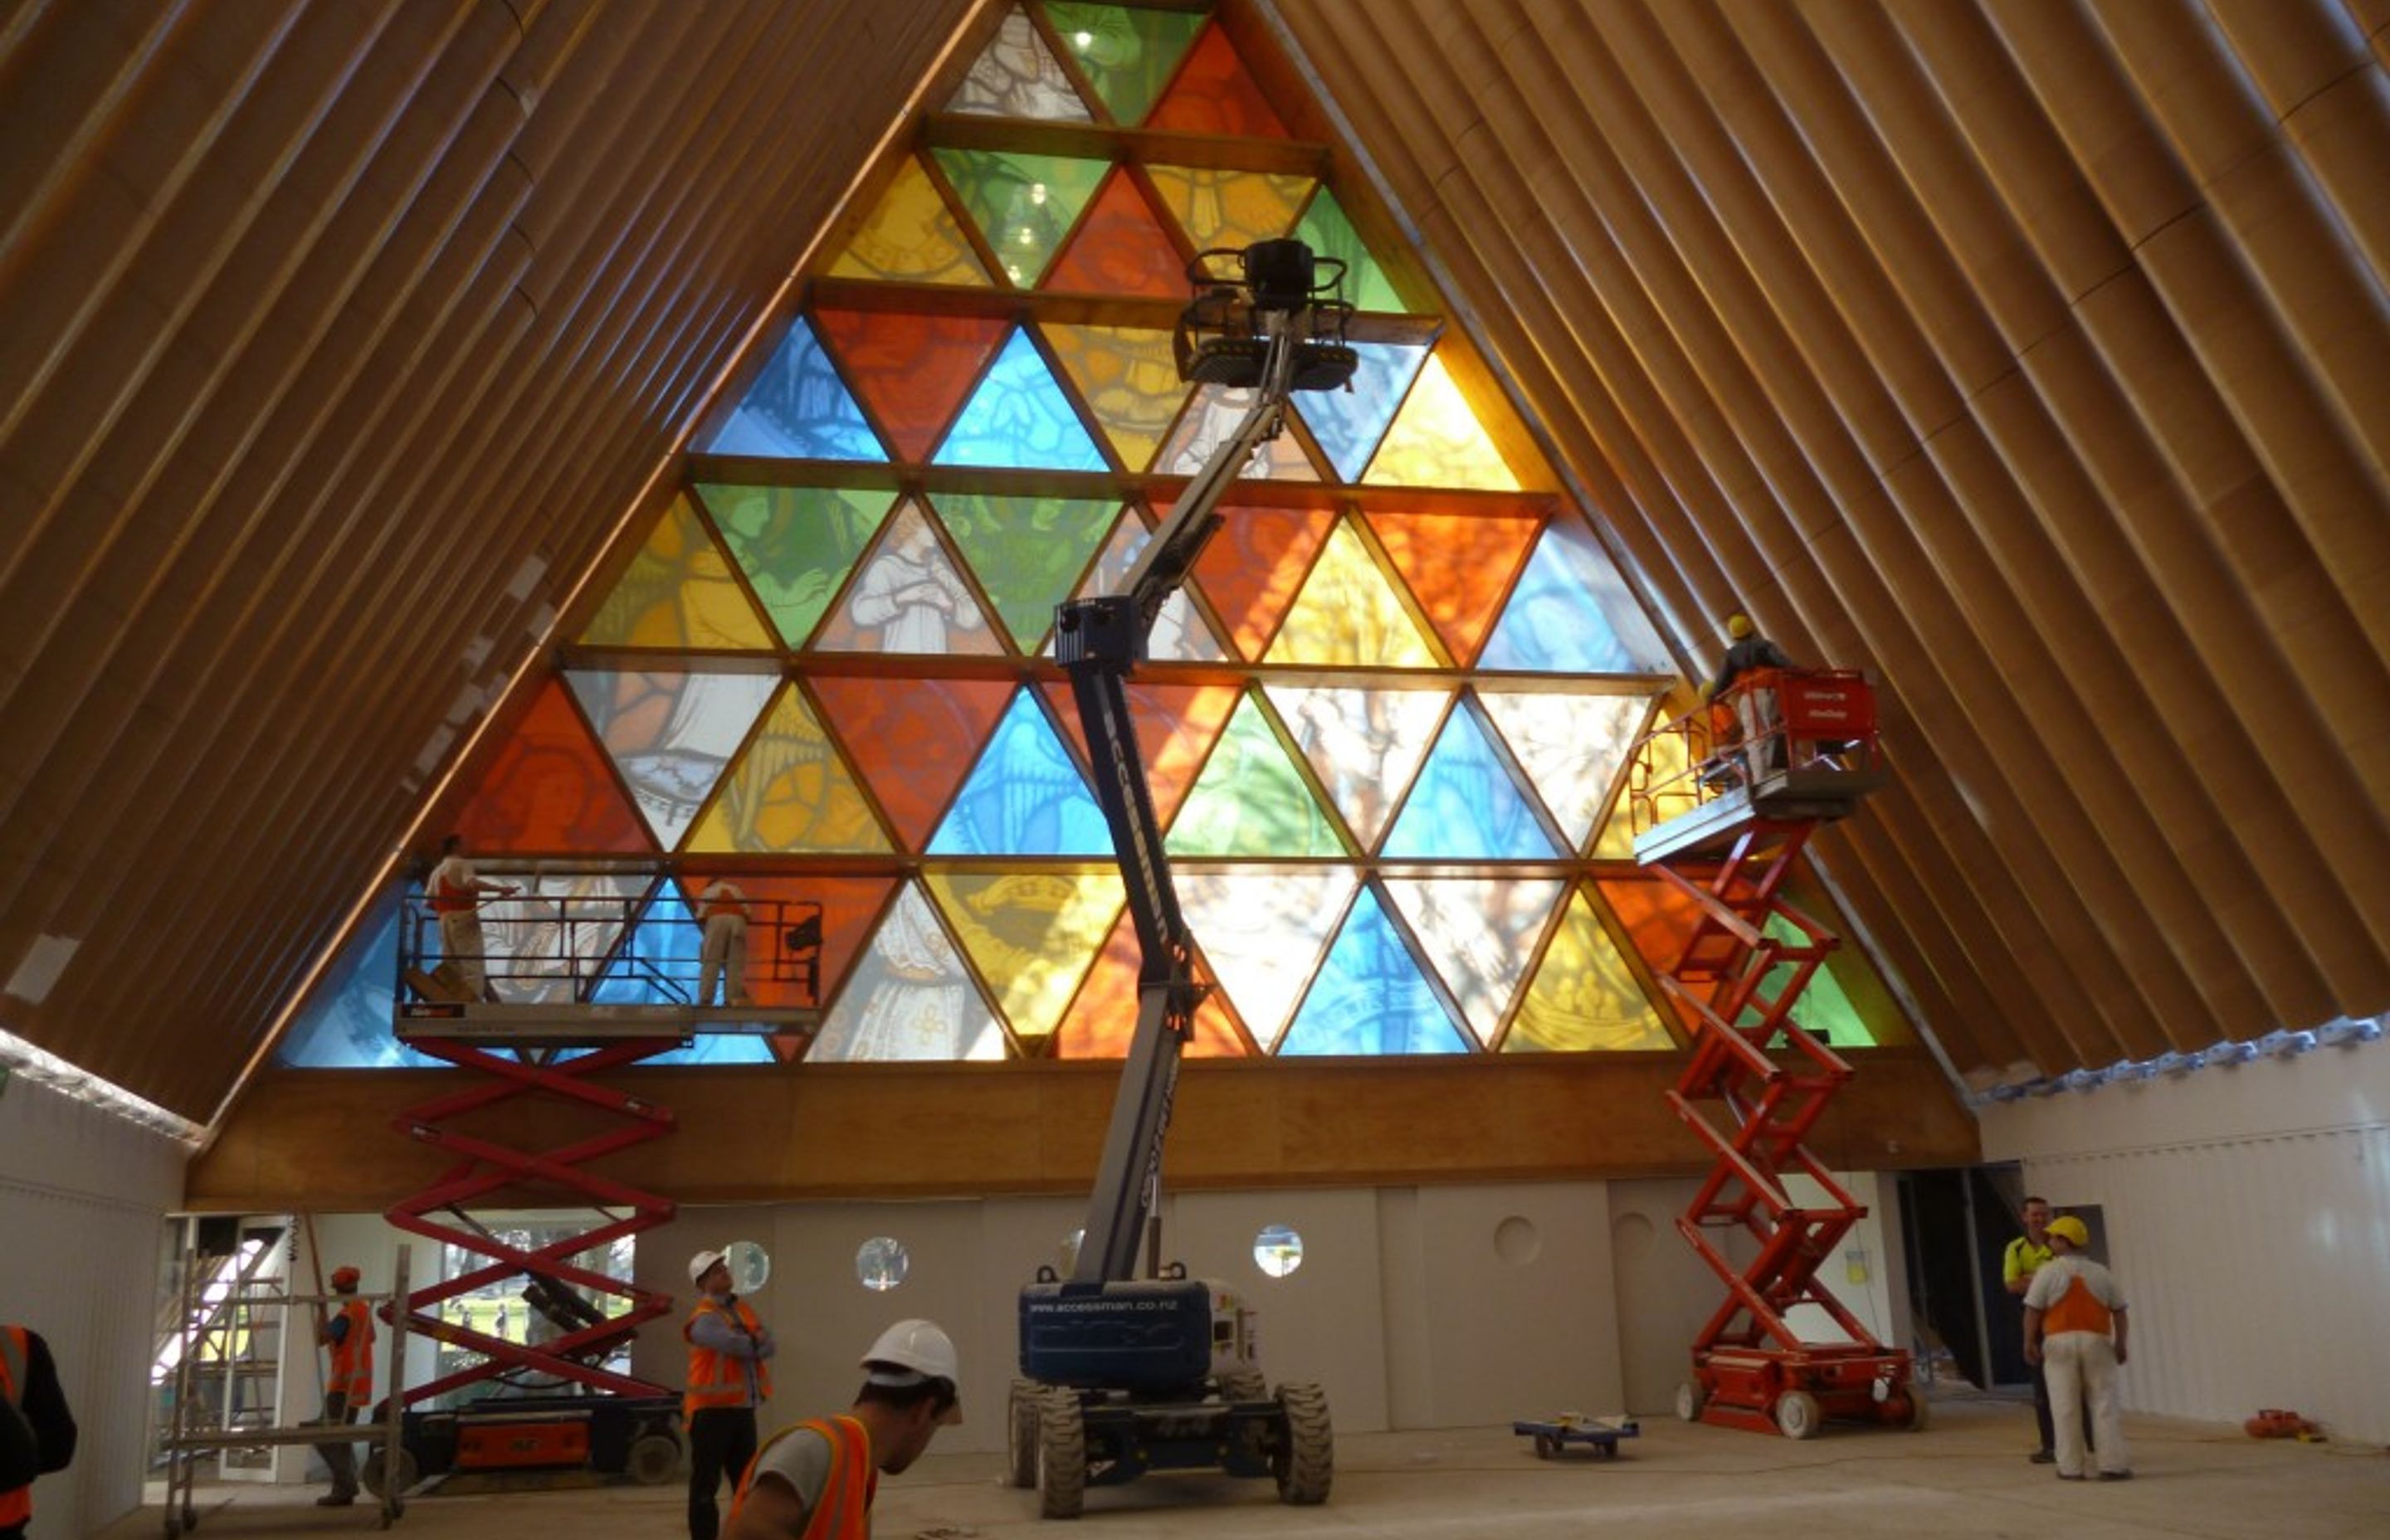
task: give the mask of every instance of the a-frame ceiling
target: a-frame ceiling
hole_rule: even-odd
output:
[[[1719,616],[1741,604],[1800,656],[1873,670],[1886,686],[1899,786],[1822,842],[1827,868],[1960,1072],[2058,1071],[2390,1007],[2390,623],[2375,596],[2390,574],[2390,96],[2383,0],[1653,4],[1283,0],[1237,6],[1279,33],[1600,520],[1690,673],[1715,661]],[[191,1118],[210,1116],[402,841],[430,790],[625,522],[652,508],[657,474],[884,133],[975,8],[960,0],[108,3],[0,6],[0,1024]]]

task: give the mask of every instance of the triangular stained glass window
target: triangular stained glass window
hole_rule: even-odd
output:
[[[996,1019],[918,886],[907,881],[847,979],[807,1056],[808,1060],[848,1062],[996,1060],[1006,1058],[1006,1039]]]
[[[884,853],[891,846],[843,759],[800,693],[793,687],[781,695],[712,805],[700,818],[687,848],[702,853]]]
[[[1337,515],[1330,509],[1224,507],[1217,510],[1225,520],[1197,560],[1194,571],[1244,658],[1258,660],[1268,648],[1318,551],[1336,524]]]
[[[1642,697],[1480,691],[1480,700],[1520,762],[1547,807],[1557,818],[1573,849],[1582,847],[1592,830],[1593,822],[1605,806],[1650,707]]]
[[[652,879],[643,873],[591,872],[549,873],[543,865],[514,870],[477,861],[478,876],[517,890],[516,894],[482,905],[486,973],[499,1002],[517,1005],[585,1003],[607,958],[613,956],[644,904]]]
[[[1871,1034],[1833,975],[1834,965],[1844,954],[1839,947],[1814,971],[1792,1007],[1791,1020],[1823,1044],[1843,1047],[1874,1046]],[[1794,979],[1797,964],[1783,961],[1769,969],[1736,1025],[1748,1029],[1765,1019],[1762,1002],[1774,999]],[[1763,932],[1768,938],[1797,948],[1805,943],[1801,931],[1780,916],[1770,916]]]
[[[1138,1014],[1139,944],[1131,920],[1124,915],[1116,926],[1055,1034],[1054,1056],[1071,1059],[1123,1059],[1130,1048]],[[1194,1036],[1182,1051],[1192,1058],[1250,1058],[1252,1051],[1238,1028],[1222,991],[1209,992],[1196,1011]],[[1210,981],[1209,971],[1198,958],[1198,980]]]
[[[1099,471],[1110,468],[1025,330],[1016,332],[979,386],[934,458],[937,465]]]
[[[1009,325],[1003,318],[821,309],[813,317],[823,337],[834,350],[861,399],[887,432],[901,460],[922,462],[983,371]]]
[[[1277,1051],[1280,1055],[1402,1055],[1465,1052],[1469,1046],[1369,886],[1364,886]]]
[[[1538,937],[1565,887],[1561,879],[1518,878],[1386,878],[1383,882],[1390,898],[1410,926],[1425,954],[1460,1006],[1480,1043],[1491,1043],[1524,976]]]
[[[1638,665],[1610,625],[1597,595],[1616,584],[1606,560],[1574,520],[1562,519],[1548,526],[1478,662],[1483,669],[1569,674],[1634,672]]]
[[[1524,793],[1466,705],[1452,712],[1407,800],[1382,853],[1391,859],[1548,859],[1558,853]]]
[[[684,1005],[692,1002],[700,971],[702,933],[681,893],[664,884],[641,913],[630,946],[608,960],[590,996],[594,1004]],[[768,1063],[774,1059],[765,1034],[708,1033],[699,1035],[681,1047],[642,1061],[649,1064]]]
[[[684,867],[680,877],[683,898],[691,903],[716,876],[730,878],[750,899],[748,991],[757,1004],[777,1007],[816,1007],[834,995],[848,968],[885,905],[894,878],[762,875],[749,868]]]
[[[1349,870],[1279,868],[1266,873],[1186,872],[1177,877],[1182,910],[1201,952],[1256,1043],[1274,1044],[1313,971],[1332,927],[1341,919],[1354,891],[1355,878]]]
[[[1091,82],[1114,122],[1130,127],[1140,123],[1169,82],[1205,19],[1201,12],[1050,0],[1044,9],[1058,37]]]
[[[830,267],[832,276],[963,287],[992,288],[993,279],[953,212],[919,161],[907,158],[847,250]]]
[[[276,1062],[289,1067],[315,1069],[443,1068],[445,1063],[401,1043],[392,1031],[403,906],[401,891],[394,887],[380,897],[310,993],[306,1003],[275,1047]],[[436,930],[427,927],[427,936],[436,943]]]
[[[1339,522],[1270,647],[1266,661],[1274,665],[1364,666],[1423,669],[1438,667],[1440,661],[1414,618],[1349,523]]]
[[[1023,289],[1036,288],[1047,266],[1111,168],[1107,161],[1047,155],[941,147],[934,153],[937,163],[1013,286]]]
[[[1176,79],[1145,124],[1148,129],[1252,138],[1286,138],[1287,129],[1252,78],[1224,30],[1216,25],[1204,33],[1182,65]]]
[[[699,674],[666,671],[568,671],[567,679],[660,845],[671,850],[692,823],[778,683],[775,674]]]
[[[1425,486],[1513,492],[1521,484],[1438,355],[1430,358],[1370,462],[1366,479],[1370,484]]]
[[[1242,695],[1237,687],[1226,685],[1195,686],[1142,682],[1126,684],[1124,691],[1155,814],[1166,828],[1171,822]],[[1078,716],[1072,685],[1065,681],[1046,685],[1048,699],[1083,759],[1091,759]]]
[[[1189,597],[1197,585],[1191,582],[1170,595],[1158,611],[1147,642],[1148,658],[1155,661],[1223,661],[1227,655],[1206,617]],[[1073,597],[1087,597],[1120,594],[1152,533],[1133,508],[1117,521],[1093,570]],[[1050,656],[1054,648],[1049,635],[1044,649]]]
[[[1026,874],[930,873],[923,879],[1017,1037],[1041,1039],[1053,1033],[1124,907],[1125,884],[1118,874]]]
[[[1266,720],[1258,702],[1250,697],[1242,700],[1169,829],[1164,847],[1172,857],[1258,856],[1341,856],[1346,849]]]
[[[790,459],[880,462],[887,457],[884,450],[807,319],[799,315],[733,414],[702,447],[706,454]]]
[[[802,648],[894,504],[887,491],[817,487],[777,487],[700,484],[696,490],[767,613],[784,647]]]
[[[906,500],[820,632],[816,651],[946,655],[1002,653],[1003,648],[960,570],[918,502]]]
[[[1114,501],[952,493],[936,497],[937,512],[1022,653],[1034,652],[1051,625],[1055,606],[1069,596],[1120,508]]]
[[[1534,515],[1458,514],[1374,511],[1366,516],[1381,546],[1455,659],[1465,664],[1472,658],[1538,531],[1539,521]]]
[[[1363,312],[1405,314],[1407,308],[1376,256],[1368,248],[1332,193],[1323,186],[1315,196],[1293,234],[1318,253],[1345,263],[1343,298]]]
[[[1043,327],[1048,343],[1110,440],[1120,462],[1131,471],[1143,470],[1178,415],[1189,389],[1177,374],[1171,333],[1125,327],[1051,324]]]
[[[1015,6],[947,103],[945,111],[1038,120],[1091,122],[1092,114],[1069,80],[1068,73],[1036,31],[1026,13]]]
[[[769,650],[773,638],[733,574],[731,563],[705,529],[687,494],[675,496],[627,570],[585,629],[579,640],[589,646],[689,650],[694,649]]]
[[[1133,178],[1116,170],[1106,182],[1042,286],[1048,292],[1082,292],[1185,301],[1189,292],[1183,258]]]
[[[1572,895],[1563,922],[1540,963],[1502,1047],[1504,1051],[1564,1051],[1668,1050],[1675,1043],[1582,892]]]
[[[1147,169],[1157,193],[1198,251],[1215,249],[1242,249],[1259,241],[1279,238],[1289,234],[1304,201],[1316,185],[1311,178],[1270,173],[1152,165]]]
[[[1700,913],[1692,899],[1672,885],[1651,875],[1601,879],[1598,884],[1606,905],[1618,920],[1638,955],[1655,978],[1669,976],[1700,920]],[[1697,1020],[1688,1005],[1676,1007],[1690,1030]]]
[[[814,675],[810,681],[826,717],[847,745],[858,773],[879,799],[905,850],[918,852],[978,754],[1009,699],[1012,686],[998,680],[922,679],[896,688],[883,676]]]
[[[1296,396],[1297,409],[1343,481],[1356,483],[1429,353],[1424,344],[1354,342],[1359,362],[1348,391],[1306,392]]]
[[[1394,806],[1399,802],[1432,744],[1452,692],[1445,689],[1305,687],[1273,684],[1266,692],[1348,827],[1366,849],[1374,846]]]
[[[1150,468],[1157,474],[1191,476],[1200,472],[1220,444],[1232,439],[1251,408],[1256,392],[1213,383],[1197,386]],[[1255,479],[1317,481],[1319,473],[1305,453],[1297,433],[1290,428],[1261,443],[1240,474]]]
[[[1628,773],[1610,805],[1610,813],[1591,853],[1596,860],[1635,861],[1633,846],[1638,821],[1646,828],[1695,807],[1697,789],[1691,780],[1685,739],[1680,734],[1667,734],[1651,738],[1648,751],[1638,756],[1630,741]],[[1654,704],[1644,725],[1641,737],[1651,735],[1664,705]],[[1638,792],[1643,795],[1644,805],[1637,806]]]
[[[541,688],[526,716],[491,764],[456,821],[456,829],[476,852],[646,853],[654,847],[559,678],[551,677]]]
[[[1030,691],[1018,692],[928,849],[932,855],[1110,855],[1113,853],[1108,825],[1094,796]]]

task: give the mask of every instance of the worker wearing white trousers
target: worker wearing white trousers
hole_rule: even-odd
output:
[[[2121,1430],[2118,1370],[2127,1360],[2128,1315],[2121,1291],[2109,1269],[2078,1251],[2088,1243],[2088,1228],[2078,1217],[2062,1215],[2049,1223],[2046,1234],[2054,1259],[2037,1271],[2026,1295],[2025,1352],[2028,1360],[2042,1362],[2051,1405],[2058,1474],[2061,1480],[2080,1481],[2088,1475],[2082,1409],[2088,1403],[2094,1456],[2101,1481],[2127,1480],[2132,1473]]]
[[[697,1005],[713,1005],[717,980],[723,980],[726,1003],[738,1006],[751,1003],[746,985],[748,912],[747,894],[727,879],[715,879],[700,893],[699,914],[703,929]]]

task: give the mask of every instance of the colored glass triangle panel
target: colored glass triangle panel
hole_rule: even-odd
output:
[[[917,502],[905,501],[824,626],[815,645],[816,651],[943,655],[1002,653],[1003,644],[991,629],[979,601],[932,523]]]
[[[631,947],[607,963],[593,990],[592,1000],[600,1005],[685,1005],[691,997],[700,967],[701,931],[682,895],[668,885],[661,889],[639,918]],[[649,1064],[748,1064],[774,1061],[768,1040],[760,1035],[711,1033],[695,1036],[686,1046],[642,1061]]]
[[[1182,872],[1177,879],[1182,910],[1204,956],[1256,1044],[1275,1043],[1315,969],[1330,930],[1343,915],[1354,892],[1355,879],[1348,870],[1280,868],[1266,872]]]
[[[1112,501],[953,493],[936,498],[937,512],[1022,653],[1034,653],[1051,624],[1055,607],[1070,595],[1113,521],[1120,506]]]
[[[1024,328],[1015,333],[977,389],[934,458],[937,465],[1100,471],[1110,468]]]
[[[1872,1035],[1834,976],[1834,965],[1844,954],[1839,949],[1815,970],[1793,1003],[1790,1019],[1816,1040],[1835,1046],[1873,1046]],[[1776,998],[1796,978],[1797,965],[1785,961],[1767,969],[1754,1002],[1746,1007],[1736,1024],[1746,1030],[1766,1019],[1759,1001]],[[1780,916],[1771,916],[1762,932],[1768,938],[1792,946],[1802,946],[1805,940],[1799,929]]]
[[[660,846],[672,850],[693,821],[767,702],[778,680],[773,674],[683,673],[675,671],[568,671],[566,678]]]
[[[583,632],[580,640],[589,646],[663,648],[681,651],[699,649],[769,650],[773,639],[734,574],[732,565],[699,519],[687,494],[675,497],[630,565]]]
[[[1009,325],[1001,318],[824,309],[815,313],[815,323],[838,356],[861,400],[886,430],[900,460],[922,462],[977,381]]]
[[[524,719],[488,768],[456,823],[456,830],[475,852],[647,853],[654,846],[567,694],[563,680],[552,677],[541,687]]]
[[[1252,138],[1287,138],[1288,130],[1249,73],[1224,30],[1216,25],[1203,33],[1144,125],[1150,129]]]
[[[1232,439],[1252,407],[1256,391],[1209,383],[1197,386],[1150,468],[1157,474],[1191,476],[1200,472],[1220,444]],[[1239,475],[1267,480],[1317,481],[1318,473],[1303,448],[1299,436],[1289,430],[1261,443]]]
[[[1357,895],[1343,926],[1277,1050],[1279,1055],[1408,1055],[1466,1052],[1470,1046],[1426,979],[1397,929],[1391,923],[1374,891],[1365,884]]]
[[[1504,1051],[1563,1051],[1669,1050],[1677,1045],[1581,890],[1572,895],[1563,922],[1546,953],[1502,1046]]]
[[[1018,692],[928,849],[932,855],[1111,855],[1109,827],[1095,798],[1030,690]]]
[[[1201,12],[1051,0],[1044,7],[1055,32],[1088,79],[1115,122],[1131,127],[1140,123],[1164,90],[1205,19]]]
[[[1025,12],[1016,6],[1008,15],[944,108],[946,111],[1037,120],[1092,122],[1092,113],[1078,95],[1061,63],[1045,43]]]
[[[1418,939],[1420,947],[1451,993],[1481,1044],[1492,1044],[1534,955],[1536,943],[1565,887],[1560,879],[1393,878],[1384,879],[1385,891]]]
[[[1257,660],[1263,656],[1300,588],[1313,560],[1336,525],[1336,514],[1329,509],[1222,507],[1223,524],[1200,556],[1193,571],[1243,657]]]
[[[1690,766],[1685,742],[1679,735],[1668,735],[1651,739],[1647,769],[1638,771],[1630,763],[1628,775],[1609,805],[1611,810],[1591,854],[1595,859],[1634,862],[1633,843],[1638,818],[1647,828],[1695,805],[1690,793]],[[1651,733],[1658,716],[1666,710],[1664,700],[1653,703],[1638,737]],[[1686,788],[1677,798],[1652,794],[1652,789]],[[1644,794],[1645,802],[1638,811],[1637,793]]]
[[[516,895],[482,905],[487,977],[499,1002],[513,1005],[585,1003],[591,986],[644,905],[652,879],[643,872],[548,872],[541,863],[525,869],[509,869],[477,861],[478,876],[518,890]]]
[[[1598,884],[1604,902],[1622,926],[1636,954],[1655,978],[1666,977],[1701,918],[1693,900],[1656,877],[1638,876],[1601,879]],[[1690,1031],[1697,1020],[1688,1007],[1676,1007]]]
[[[1053,1056],[1072,1059],[1124,1058],[1133,1040],[1138,1011],[1139,945],[1131,920],[1122,917],[1056,1033]],[[1253,1054],[1220,991],[1214,989],[1196,1010],[1193,1039],[1181,1051],[1194,1058],[1245,1058]],[[1198,980],[1210,982],[1210,973],[1198,958]]]
[[[808,320],[799,315],[734,412],[702,448],[708,454],[792,459],[880,462],[887,455]]]
[[[318,1069],[442,1068],[444,1062],[400,1043],[393,1031],[403,895],[394,888],[385,892],[311,992],[304,1006],[275,1046],[275,1062],[287,1067]],[[420,887],[409,886],[405,897],[419,898]]]
[[[1404,314],[1407,309],[1375,254],[1368,248],[1332,193],[1320,187],[1297,226],[1294,234],[1317,253],[1345,263],[1343,297],[1362,312]]]
[[[1356,483],[1428,355],[1427,347],[1418,344],[1354,342],[1359,362],[1348,391],[1304,392],[1296,398],[1297,409],[1342,481]]]
[[[1307,687],[1275,684],[1266,687],[1269,698],[1347,826],[1364,849],[1374,847],[1391,812],[1403,796],[1433,742],[1452,692],[1443,689]]]
[[[1248,696],[1240,705],[1169,829],[1164,847],[1173,857],[1239,856],[1341,856],[1346,853],[1342,841],[1266,720],[1259,701]]]
[[[1171,333],[1125,327],[1050,324],[1043,328],[1050,347],[1109,438],[1121,464],[1130,470],[1143,470],[1176,418],[1190,389],[1177,375]]]
[[[1464,664],[1473,657],[1537,533],[1540,520],[1532,515],[1434,513],[1374,511],[1366,516],[1381,546],[1455,660]]]
[[[700,817],[687,848],[701,853],[883,853],[891,850],[887,838],[843,759],[800,693],[791,687],[781,695],[710,807]]]
[[[1147,642],[1148,657],[1154,661],[1223,661],[1227,655],[1204,613],[1189,597],[1198,585],[1190,581],[1166,598],[1157,614]],[[1074,597],[1087,597],[1125,592],[1126,581],[1152,533],[1133,508],[1117,521],[1094,568]],[[1044,649],[1050,656],[1054,648],[1049,635]]]
[[[1535,809],[1466,705],[1453,712],[1404,804],[1382,853],[1390,859],[1548,859],[1558,854]]]
[[[1517,477],[1484,428],[1439,354],[1430,358],[1369,464],[1367,479],[1370,484],[1425,486],[1514,492],[1520,485]]]
[[[1583,847],[1610,796],[1650,707],[1641,697],[1499,692],[1481,689],[1478,699],[1528,775],[1528,778],[1562,829],[1572,849]]]
[[[845,251],[831,265],[830,276],[888,281],[982,288],[992,287],[995,282],[958,220],[919,162],[908,158]]]
[[[1111,168],[1106,161],[1038,154],[940,147],[933,152],[939,166],[1013,287],[1034,288]]]
[[[690,902],[717,876],[730,878],[750,898],[748,992],[760,1006],[790,1008],[816,1007],[835,995],[857,952],[884,907],[895,878],[757,874],[751,869],[684,868],[681,874],[682,896]]]
[[[1184,260],[1132,177],[1117,170],[1108,179],[1041,287],[1047,291],[1142,296],[1184,301],[1188,291]]]
[[[1006,1057],[1006,1038],[996,1018],[918,886],[906,881],[866,950],[853,967],[807,1056],[808,1061],[857,1062],[997,1060]]]
[[[1170,825],[1242,694],[1237,687],[1225,685],[1174,685],[1133,681],[1124,690],[1155,813],[1165,828]],[[1068,682],[1052,682],[1044,687],[1058,719],[1062,722],[1084,762],[1092,760],[1079,720],[1072,687]]]
[[[1214,249],[1239,249],[1288,235],[1316,184],[1311,178],[1281,173],[1150,164],[1147,169],[1157,193],[1198,251]]]
[[[764,607],[784,647],[802,648],[894,504],[885,490],[700,484],[695,490]]]
[[[816,674],[809,681],[828,721],[846,745],[858,775],[878,798],[906,851],[919,851],[973,762],[1009,699],[1012,686],[998,680],[928,679],[906,682],[901,689],[884,677]]]
[[[1598,595],[1620,587],[1605,558],[1574,520],[1555,520],[1545,531],[1478,663],[1482,669],[1567,674],[1634,672],[1637,664],[1610,624]]]
[[[1117,874],[1034,874],[930,873],[923,880],[1017,1038],[1026,1040],[1048,1037],[1055,1030],[1124,908],[1125,883]]]
[[[1349,523],[1337,524],[1270,648],[1266,661],[1274,665],[1366,666],[1424,669],[1438,667],[1440,660],[1381,569]]]

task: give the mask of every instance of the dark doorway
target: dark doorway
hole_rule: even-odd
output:
[[[2008,1241],[2022,1231],[2015,1217],[2023,1196],[2019,1167],[2004,1165],[1906,1173],[1898,1187],[1902,1221],[1908,1238],[1908,1283],[1918,1314],[1951,1357],[1959,1373],[1979,1388],[2024,1387],[2031,1381],[2022,1353],[2022,1308],[2004,1288],[2001,1264]]]

